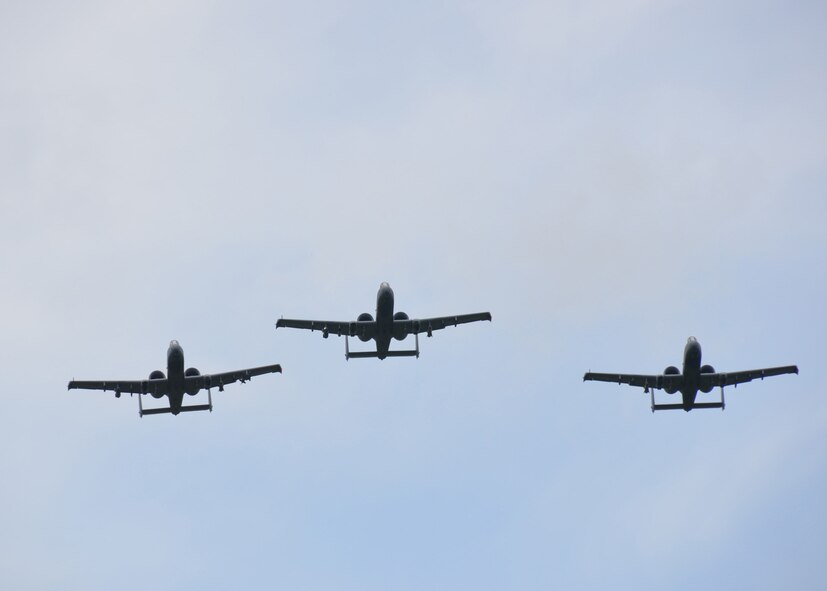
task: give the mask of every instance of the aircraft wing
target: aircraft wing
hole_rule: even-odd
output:
[[[215,374],[207,374],[196,376],[189,376],[185,377],[185,390],[191,390],[191,385],[197,385],[199,389],[217,388],[222,389],[226,385],[239,381],[243,383],[247,382],[253,377],[270,373],[281,373],[282,369],[279,364],[270,365]]]
[[[701,374],[702,385],[706,386],[719,387],[734,385],[773,376],[793,373],[798,374],[798,369],[796,365],[788,366],[732,372],[705,374]]]
[[[152,380],[112,381],[70,381],[68,385],[68,389],[80,389],[95,390],[112,391],[119,393],[142,394],[147,393],[157,395],[166,395],[168,392],[168,379],[154,379]]]
[[[413,334],[430,333],[435,330],[439,330],[451,326],[479,321],[491,321],[492,318],[489,312],[441,317],[409,320],[394,320],[394,326],[404,325],[406,334]]]
[[[620,374],[598,373],[587,372],[582,379],[585,381],[598,381],[621,384],[625,384],[636,387],[662,389],[665,387],[679,388],[682,380],[682,375],[653,375],[631,374]]]
[[[376,333],[376,325],[375,321],[353,321],[349,322],[333,321],[301,320],[280,318],[276,324],[276,328],[285,327],[303,329],[314,331],[321,331],[326,338],[330,333],[339,336],[345,335],[348,336],[360,336],[369,338],[373,338]]]

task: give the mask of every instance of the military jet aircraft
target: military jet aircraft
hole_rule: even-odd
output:
[[[361,313],[354,322],[299,320],[280,318],[275,327],[286,327],[321,331],[325,339],[331,334],[345,337],[345,359],[375,357],[382,359],[389,357],[419,356],[419,333],[426,333],[428,337],[432,337],[432,332],[450,326],[484,320],[491,321],[491,314],[487,312],[454,316],[420,319],[410,319],[407,314],[401,311],[394,313],[394,294],[387,281],[380,284],[377,296],[376,319],[368,313]],[[389,350],[391,339],[403,340],[410,334],[416,335],[416,347],[411,350]],[[350,351],[348,338],[356,336],[363,342],[376,340],[376,351]]]
[[[688,412],[694,408],[725,408],[724,387],[772,376],[793,373],[798,374],[798,369],[795,365],[735,372],[719,373],[710,365],[701,365],[701,346],[695,337],[689,337],[684,351],[683,372],[671,365],[665,369],[663,375],[646,375],[595,373],[589,372],[584,375],[584,380],[612,382],[645,388],[644,393],[651,393],[651,411],[661,410],[682,409]],[[654,389],[662,389],[670,395],[680,391],[683,401],[678,404],[655,404]],[[710,393],[714,387],[721,387],[721,397],[719,402],[695,402],[698,392]]]
[[[148,380],[114,381],[69,381],[68,389],[84,389],[114,391],[117,399],[122,393],[139,394],[139,416],[167,413],[177,415],[181,412],[207,410],[212,411],[211,388],[216,387],[222,392],[225,385],[238,381],[245,383],[255,376],[271,373],[281,372],[281,366],[277,364],[216,374],[202,375],[194,366],[184,370],[184,356],[183,349],[176,340],[172,340],[167,351],[167,376],[160,370],[151,371]],[[142,394],[149,394],[157,399],[167,396],[169,400],[169,407],[144,409],[141,400]],[[203,389],[208,389],[208,404],[183,406],[184,393],[193,396]]]

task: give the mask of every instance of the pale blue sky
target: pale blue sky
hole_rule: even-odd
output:
[[[257,587],[323,590],[821,588],[827,483],[827,381],[823,376],[827,251],[827,44],[824,5],[816,2],[427,2],[403,7],[377,2],[210,2],[3,3],[0,7],[0,168],[3,389],[0,440],[0,582],[13,589],[217,589]],[[415,317],[491,310],[495,321],[445,330],[421,342],[421,359],[345,360],[343,340],[273,328],[278,316],[349,319],[373,308],[380,281],[393,285],[398,308]],[[166,345],[175,337],[184,347],[187,363],[209,373],[279,361],[285,372],[214,393],[215,412],[138,419],[135,399],[65,389],[69,379],[142,378],[165,364]],[[649,413],[648,396],[636,389],[580,381],[585,370],[658,373],[679,360],[687,335],[699,337],[706,361],[723,371],[796,363],[802,372],[728,390],[726,412]]]

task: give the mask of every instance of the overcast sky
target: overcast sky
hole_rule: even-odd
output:
[[[552,1],[478,2],[5,2],[0,3],[0,264],[2,287],[0,459],[0,587],[24,590],[285,588],[322,590],[822,588],[827,515],[827,382],[822,371],[827,293],[827,7],[821,2]],[[273,327],[278,317],[348,320],[373,309],[381,281],[393,285],[397,308],[415,318],[490,310],[494,322],[451,328],[421,340],[421,358],[345,361],[343,339]],[[279,362],[285,370],[214,394],[215,412],[138,418],[135,398],[65,389],[69,379],[142,379],[165,366],[169,340],[180,340],[188,365],[215,372]],[[802,372],[727,390],[727,410],[652,413],[641,389],[581,381],[585,370],[654,373],[678,364],[690,334],[703,345],[704,361],[722,372],[797,363]]]

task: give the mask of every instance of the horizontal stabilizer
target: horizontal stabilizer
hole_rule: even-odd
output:
[[[347,358],[374,358],[378,357],[378,353],[374,351],[367,351],[363,352],[348,352],[346,355]]]
[[[157,408],[145,409],[141,408],[139,412],[140,416],[160,414],[172,414],[172,408]],[[212,410],[212,404],[203,404],[201,405],[182,406],[179,412],[208,411]]]
[[[724,403],[718,402],[708,402],[706,403],[694,403],[689,410],[696,409],[717,408],[724,409]],[[667,410],[683,410],[685,409],[683,404],[656,404],[652,406],[652,411]]]
[[[205,410],[212,411],[212,404],[203,404],[199,405],[183,406],[180,408],[181,412],[202,411],[207,411]]]
[[[656,404],[652,406],[652,411],[663,410],[683,410],[684,408],[683,404]]]
[[[345,338],[345,359],[356,358],[377,358],[380,356],[378,351],[361,351],[351,352],[349,346],[349,341],[347,335]],[[418,334],[416,334],[416,348],[412,350],[401,350],[387,351],[383,357],[419,357],[419,343]]]
[[[418,357],[420,351],[416,350],[404,350],[402,351],[388,351],[387,354],[388,357],[412,357],[410,356]]]
[[[349,351],[346,355],[347,358],[377,358],[379,354],[375,351],[367,351],[357,352]],[[419,353],[417,350],[405,350],[403,351],[388,351],[386,354],[387,357],[418,357]]]
[[[160,414],[171,413],[171,408],[155,408],[151,409],[144,409],[140,411],[140,416],[149,415]]]

